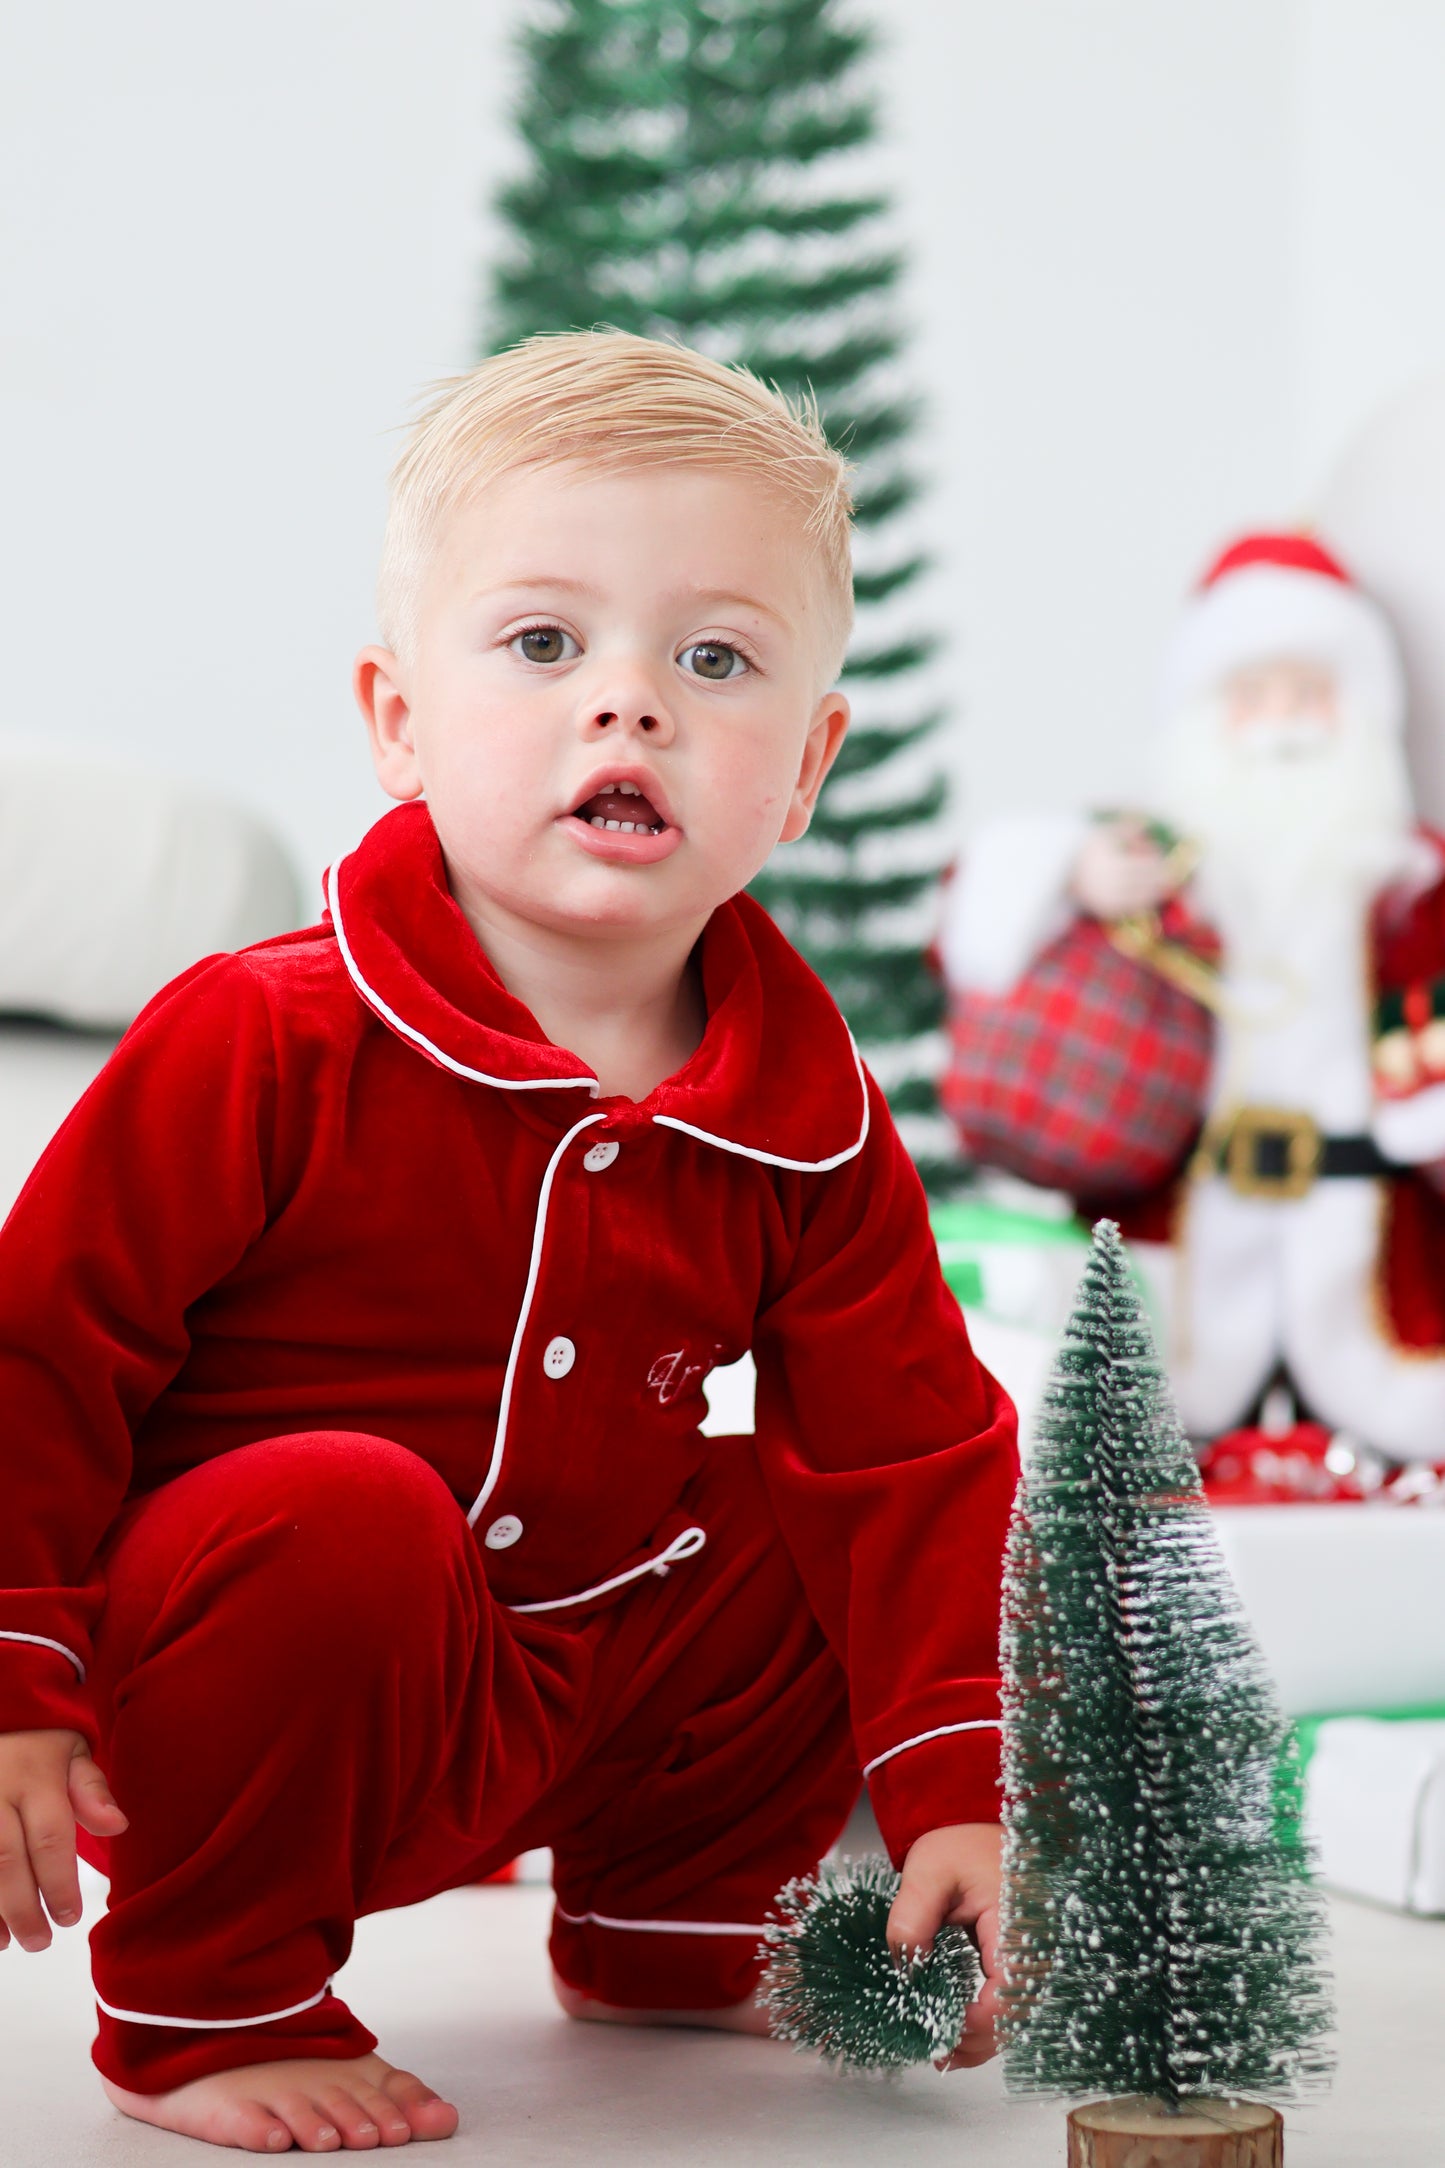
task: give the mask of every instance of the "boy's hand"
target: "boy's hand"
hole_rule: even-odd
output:
[[[82,1910],[76,1861],[75,1828],[77,1820],[92,1836],[118,1836],[128,1825],[84,1739],[75,1731],[51,1729],[0,1734],[0,1951],[14,1938],[27,1952],[43,1950],[53,1940],[46,1912],[62,1927],[76,1923]]]
[[[967,2011],[962,2039],[950,2058],[936,2067],[943,2069],[973,2067],[995,2055],[994,2021],[997,2009],[997,1949],[1002,1833],[997,1824],[962,1824],[942,1827],[923,1834],[910,1848],[903,1864],[901,1885],[890,1911],[887,1932],[890,1949],[929,1949],[940,1926],[955,1923],[970,1928],[978,1946],[984,1978],[980,1994]]]

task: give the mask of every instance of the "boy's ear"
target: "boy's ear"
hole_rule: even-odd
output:
[[[821,788],[842,744],[850,718],[850,704],[843,694],[835,690],[824,695],[815,710],[805,742],[799,774],[780,835],[779,841],[795,840],[806,832]]]
[[[401,666],[391,650],[370,645],[360,651],[353,669],[353,692],[365,722],[375,771],[384,790],[393,798],[404,801],[421,797],[424,788],[413,743],[410,706],[401,681]]]

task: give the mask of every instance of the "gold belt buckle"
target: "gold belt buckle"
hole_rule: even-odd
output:
[[[1265,1107],[1245,1107],[1234,1115],[1223,1144],[1224,1171],[1233,1190],[1241,1196],[1283,1199],[1301,1198],[1312,1189],[1323,1154],[1323,1136],[1315,1119],[1304,1111]],[[1257,1142],[1264,1136],[1283,1137],[1285,1145],[1285,1169],[1279,1173],[1262,1173],[1257,1164]]]

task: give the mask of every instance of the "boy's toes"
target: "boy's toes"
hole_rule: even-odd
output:
[[[339,2087],[316,2095],[317,2104],[330,2114],[341,2130],[345,2144],[353,2149],[371,2149],[381,2145],[405,2143],[411,2135],[405,2116],[391,2099],[363,2075],[348,2081],[344,2091]]]
[[[213,2142],[253,2152],[278,2154],[291,2150],[293,2145],[292,2133],[286,2122],[257,2101],[237,2103],[228,2119],[217,2118],[214,2131],[195,2131],[194,2135],[210,2137]]]
[[[292,2088],[270,2095],[268,2104],[274,2113],[288,2128],[295,2146],[304,2151],[316,2153],[333,2152],[341,2149],[342,2141],[340,2130],[306,2093]]]
[[[314,2095],[317,2104],[340,2128],[346,2147],[362,2150],[408,2142],[412,2134],[404,2112],[378,2087],[360,2076],[345,2087],[328,2088]]]
[[[457,2110],[412,2073],[393,2069],[384,2081],[384,2091],[406,2117],[411,2135],[419,2140],[448,2138],[456,2131],[459,2119]]]

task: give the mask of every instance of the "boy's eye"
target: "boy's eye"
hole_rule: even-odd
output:
[[[683,667],[702,678],[713,681],[721,681],[743,673],[750,667],[737,649],[721,642],[698,642],[686,648],[679,658]]]
[[[507,645],[530,662],[545,664],[571,658],[581,652],[574,638],[559,627],[549,625],[532,627],[515,636]]]

